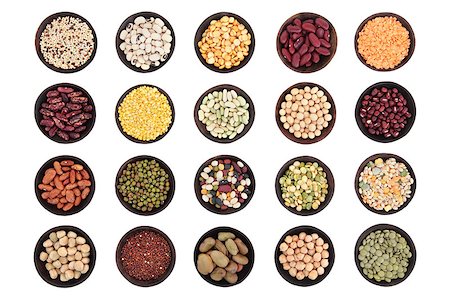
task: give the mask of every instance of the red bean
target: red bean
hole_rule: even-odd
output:
[[[325,47],[326,48],[331,48],[331,44],[327,41],[324,39],[320,39],[320,42],[321,46]]]
[[[308,37],[311,44],[313,46],[317,48],[318,47],[320,47],[321,43],[319,39],[316,35],[315,33],[309,33]]]
[[[296,20],[295,18],[293,22],[294,24],[295,25],[299,27],[303,26],[302,25],[302,21],[301,20],[296,18]]]
[[[300,56],[299,52],[296,52],[292,57],[292,65],[294,68],[298,68],[300,64]]]
[[[300,48],[298,52],[301,55],[305,55],[303,54],[307,53],[309,48],[307,44],[305,44],[307,43],[303,44]]]
[[[328,30],[329,29],[329,25],[327,21],[325,21],[322,17],[321,19],[320,17],[315,19],[315,24],[320,27],[324,29],[324,30]]]
[[[311,59],[312,57],[313,56],[309,53],[307,53],[301,57],[300,62],[300,66],[306,65]]]
[[[280,36],[280,41],[282,44],[286,43],[287,39],[288,41],[289,35],[288,33],[285,29]]]
[[[322,38],[324,37],[324,32],[325,32],[323,28],[318,28],[315,33],[316,33],[317,37]]]
[[[290,63],[292,59],[290,52],[285,48],[284,47],[281,51],[284,58],[285,57]]]
[[[304,22],[302,25],[302,29],[309,32],[314,33],[315,33],[316,29],[316,28],[313,24]]]
[[[318,53],[325,56],[329,56],[331,54],[329,50],[328,49],[323,47],[318,47],[320,48],[316,48],[317,53]]]
[[[288,25],[286,29],[287,29],[288,33],[300,33],[302,31],[302,27],[301,27],[294,25]]]

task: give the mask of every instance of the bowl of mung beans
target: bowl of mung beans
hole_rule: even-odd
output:
[[[219,12],[205,19],[198,28],[194,40],[194,46],[198,58],[204,66],[213,71],[221,73],[227,73],[235,71],[246,65],[252,56],[255,48],[255,37],[252,29],[245,19],[233,13],[227,12]]]
[[[416,249],[412,239],[405,231],[398,227],[388,224],[378,224],[369,228],[362,233],[356,242],[354,256],[356,266],[361,275],[368,281],[373,284],[381,286],[394,286],[404,281],[410,275],[414,268],[416,260]]]
[[[235,86],[227,84],[223,84],[211,88],[204,92],[197,102],[194,109],[194,117],[196,125],[200,132],[207,138],[212,141],[220,143],[231,143],[243,137],[250,129],[253,123],[255,115],[255,110],[254,105],[250,97],[241,89]]]
[[[394,214],[405,208],[412,200],[414,196],[416,188],[416,178],[412,168],[406,160],[397,155],[386,153],[379,153],[368,157],[359,167],[355,177],[355,190],[360,201],[367,209],[375,213],[385,215]]]
[[[275,189],[279,202],[289,211],[298,215],[307,216],[315,214],[320,212],[328,205],[332,198],[334,193],[334,178],[330,169],[321,161],[316,158],[309,156],[302,156],[291,159],[282,166],[277,175],[275,183]]]
[[[175,192],[175,178],[169,166],[161,160],[152,156],[142,155],[127,160],[120,168],[116,177],[116,194],[121,204],[129,211],[141,215],[153,215],[162,211],[170,204]]]

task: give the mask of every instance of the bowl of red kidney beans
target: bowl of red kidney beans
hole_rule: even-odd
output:
[[[411,129],[415,121],[416,111],[415,103],[413,98],[406,88],[394,82],[379,82],[367,88],[360,96],[355,109],[355,116],[358,126],[364,135],[375,141],[385,143],[392,142],[400,139],[406,135]]]

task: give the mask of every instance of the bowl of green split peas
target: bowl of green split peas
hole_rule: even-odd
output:
[[[175,187],[175,181],[174,176],[169,166],[160,159],[150,156],[142,155],[127,160],[120,168],[117,174],[115,183],[116,189],[116,194],[121,204],[129,211],[141,215],[152,215],[160,212],[168,206],[174,195]]]

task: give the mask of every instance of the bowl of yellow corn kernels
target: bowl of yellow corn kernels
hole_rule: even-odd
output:
[[[128,89],[121,97],[118,102],[116,108],[116,123],[121,133],[128,139],[137,143],[150,143],[155,142],[163,138],[170,130],[174,122],[175,114],[173,103],[168,94],[160,88],[152,85],[141,84]]]

